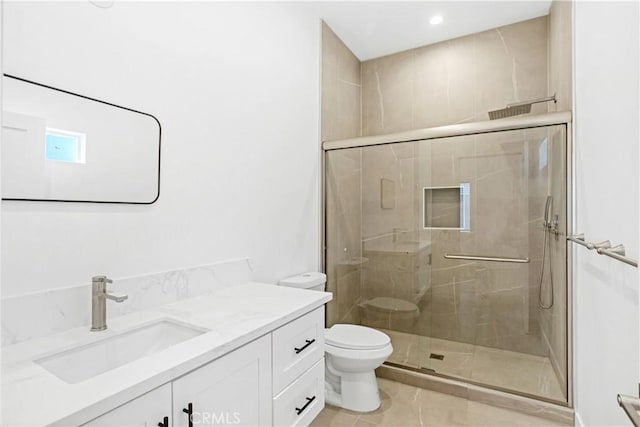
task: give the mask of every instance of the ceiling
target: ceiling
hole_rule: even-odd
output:
[[[551,1],[544,0],[526,1],[517,0],[507,1],[462,1],[450,0],[446,1],[364,1],[322,2],[320,13],[324,20],[361,61],[370,59],[470,34],[548,14]],[[444,21],[437,25],[431,25],[428,20],[435,15],[441,15]]]

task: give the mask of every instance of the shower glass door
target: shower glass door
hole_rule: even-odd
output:
[[[334,292],[334,300],[328,305],[327,322],[359,324],[376,328],[390,335],[395,350],[387,362],[422,372],[456,378],[490,387],[559,402],[567,402],[567,301],[566,246],[567,214],[566,127],[562,125],[335,150],[326,152],[326,268],[329,290]]]

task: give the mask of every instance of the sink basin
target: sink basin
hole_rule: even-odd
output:
[[[192,327],[170,320],[165,319],[146,325],[135,328],[112,335],[98,341],[72,348],[34,361],[48,371],[67,383],[74,384],[129,363],[145,356],[153,354],[207,332],[206,330]]]

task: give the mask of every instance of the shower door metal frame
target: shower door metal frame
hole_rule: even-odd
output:
[[[326,256],[326,214],[326,171],[327,163],[325,155],[328,151],[434,139],[536,128],[560,125],[564,125],[566,141],[566,180],[565,184],[566,198],[566,220],[565,229],[568,236],[574,234],[573,226],[576,216],[575,158],[573,145],[572,122],[572,111],[562,111],[526,116],[519,116],[497,120],[458,124],[380,135],[360,137],[322,142],[321,163],[321,186],[323,190],[321,196],[321,216],[322,216],[320,249],[322,270],[327,273]],[[567,399],[566,403],[518,392],[513,390],[508,390],[509,393],[572,408],[574,400],[573,389],[574,368],[573,357],[574,340],[573,327],[574,314],[573,310],[574,300],[573,283],[575,259],[575,252],[572,245],[566,245],[566,270],[566,307],[567,383]],[[465,383],[473,383],[465,379],[446,376],[446,378]],[[500,389],[488,385],[482,384],[489,389]]]

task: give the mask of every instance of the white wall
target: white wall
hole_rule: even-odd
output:
[[[2,202],[2,297],[40,290],[88,283],[92,275],[106,274],[115,278],[167,270],[245,256],[252,257],[256,279],[272,283],[286,275],[319,268],[319,182],[319,79],[320,19],[301,4],[247,3],[117,2],[111,9],[100,9],[87,2],[5,2],[3,51],[5,72],[153,114],[162,122],[162,153],[161,196],[154,206],[100,205],[69,203]]]
[[[575,8],[575,141],[577,161],[577,231],[584,232],[587,239],[593,241],[609,239],[613,244],[624,243],[629,257],[638,259],[638,182],[639,106],[638,102],[639,48],[638,34],[639,18],[637,2],[596,2],[578,1]],[[580,247],[573,247],[576,254],[575,279],[575,320],[576,324],[575,349],[575,403],[578,421],[583,425],[631,425],[616,401],[617,392],[637,396],[639,375],[638,328],[638,270],[634,268]]]

